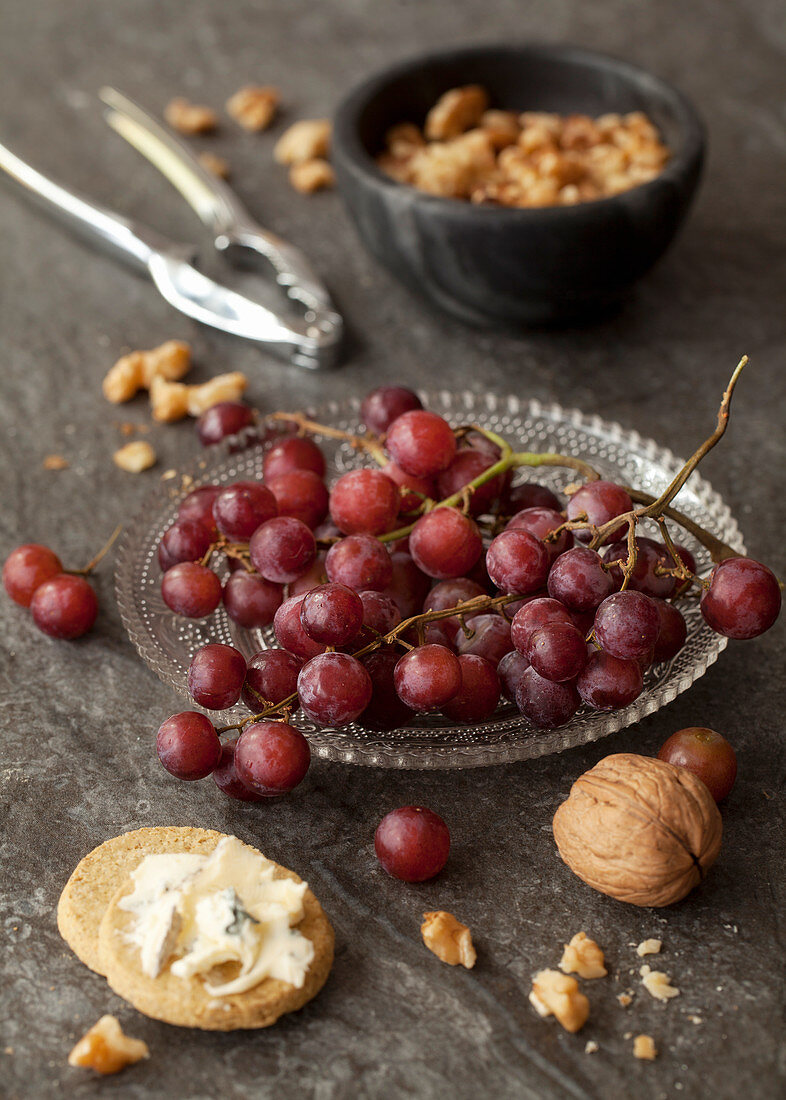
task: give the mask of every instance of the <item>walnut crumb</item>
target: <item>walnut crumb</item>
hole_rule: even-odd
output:
[[[177,472],[175,468],[170,468],[163,472],[161,476],[161,480],[171,480],[177,476]]]
[[[664,972],[652,970],[646,963],[640,970],[643,985],[654,998],[664,1002],[681,994],[680,990],[670,984],[670,979]]]
[[[553,1014],[564,1029],[573,1033],[581,1029],[589,1015],[589,1002],[586,996],[580,992],[576,979],[556,970],[546,969],[535,974],[529,1000],[542,1018]]]
[[[113,461],[120,469],[133,473],[139,473],[151,467],[156,463],[157,457],[155,451],[147,441],[138,440],[130,442],[113,453]]]
[[[117,404],[125,402],[133,398],[140,389],[149,389],[154,379],[159,377],[172,381],[179,380],[187,373],[191,365],[191,355],[190,346],[183,341],[171,340],[149,351],[134,351],[120,358],[109,371],[104,379],[102,386],[104,396],[111,402]]]
[[[638,955],[642,957],[660,952],[662,945],[662,941],[655,939],[647,939],[638,944],[636,950]]]
[[[149,1049],[143,1041],[130,1038],[124,1034],[116,1017],[104,1014],[97,1022],[77,1043],[68,1056],[68,1065],[90,1068],[103,1075],[113,1074],[127,1066],[149,1057]]]
[[[303,194],[309,194],[319,190],[333,187],[335,182],[335,176],[331,165],[321,157],[295,163],[291,167],[289,173],[289,179],[292,186],[295,190]]]
[[[178,382],[171,382],[160,376],[153,379],[150,388],[150,399],[153,418],[160,422],[172,422],[182,419],[188,415],[197,417],[215,404],[226,401],[237,401],[247,387],[247,377],[240,372],[231,372],[219,375],[200,385],[188,385]]]
[[[586,1044],[584,1049],[585,1053],[589,1054],[596,1053],[599,1049],[599,1044],[593,1040],[589,1040]]]
[[[313,120],[300,120],[288,128],[276,143],[273,154],[277,164],[290,165],[303,161],[326,157],[329,151],[331,132],[331,124],[329,119],[317,119]]]
[[[703,1023],[703,1018],[699,1016],[694,1014],[690,1014],[687,1018],[692,1023],[695,1025],[699,1025]]]
[[[569,944],[564,945],[564,951],[558,967],[566,974],[577,973],[581,978],[590,979],[606,976],[608,972],[604,965],[604,954],[600,947],[582,931],[573,936]]]
[[[209,151],[204,151],[199,154],[198,159],[201,165],[216,177],[226,180],[230,175],[230,167],[227,160]]]
[[[218,122],[218,115],[209,107],[193,104],[184,97],[176,97],[169,102],[164,111],[164,118],[169,125],[181,133],[190,135],[210,132],[216,129]]]
[[[64,456],[57,454],[49,454],[44,459],[42,465],[45,470],[56,471],[66,469],[70,467],[70,462]]]
[[[631,993],[627,992],[623,992],[617,996],[617,1000],[622,1007],[627,1007],[633,1002],[633,997]]]
[[[452,966],[461,965],[468,969],[474,967],[477,958],[469,927],[460,922],[450,913],[443,911],[431,911],[423,914],[423,922],[421,926],[421,932],[424,944],[442,961]]]
[[[653,1039],[648,1035],[642,1034],[634,1037],[633,1052],[635,1058],[643,1060],[656,1060],[657,1052]]]
[[[276,113],[280,100],[279,90],[272,86],[258,86],[248,85],[236,92],[226,103],[227,112],[243,128],[251,132],[259,132],[269,127]]]

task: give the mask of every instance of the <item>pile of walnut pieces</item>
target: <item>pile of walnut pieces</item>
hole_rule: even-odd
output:
[[[289,180],[294,189],[305,194],[333,186],[335,181],[333,170],[327,159],[330,145],[331,125],[328,118],[296,121],[278,140],[273,153],[276,162],[289,167]],[[272,86],[247,85],[238,90],[226,103],[227,113],[245,130],[256,133],[268,129],[277,115],[281,99],[280,91]],[[219,116],[212,108],[191,103],[183,97],[176,97],[165,107],[164,116],[168,124],[183,134],[191,136],[215,132],[219,125]],[[229,166],[225,159],[203,150],[199,158],[207,169],[222,178],[228,178]]]
[[[594,119],[584,113],[565,116],[543,112],[525,112],[491,109],[489,94],[480,85],[469,85],[447,91],[428,113],[422,132],[414,123],[402,122],[387,132],[385,151],[377,158],[380,169],[396,180],[435,195],[511,207],[536,207],[573,204],[615,195],[652,179],[661,172],[670,155],[649,118],[641,112],[604,115]]]

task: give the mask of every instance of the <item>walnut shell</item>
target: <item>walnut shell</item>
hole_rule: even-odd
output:
[[[694,888],[717,858],[720,848],[722,828],[721,816],[706,786],[688,771],[656,759],[630,754],[616,754],[606,757],[576,780],[566,801],[556,810],[552,829],[562,859],[574,873],[594,889],[622,901],[641,906],[665,906],[681,900]]]

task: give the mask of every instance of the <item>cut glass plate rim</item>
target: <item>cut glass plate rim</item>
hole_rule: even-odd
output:
[[[688,642],[677,658],[648,672],[643,693],[632,705],[616,712],[595,712],[582,708],[568,724],[555,730],[537,731],[508,703],[486,722],[470,727],[450,724],[438,716],[424,716],[395,731],[370,730],[354,723],[342,728],[322,728],[296,712],[292,720],[308,738],[315,757],[351,764],[391,768],[441,769],[496,765],[558,752],[594,741],[635,724],[687,690],[718,658],[728,641],[703,623],[696,600],[679,604],[689,622]],[[124,531],[116,556],[115,587],[118,605],[127,634],[144,661],[162,681],[187,698],[186,671],[192,653],[209,639],[237,645],[246,655],[275,643],[271,630],[246,632],[230,622],[221,607],[205,621],[184,620],[167,611],[158,595],[160,576],[156,555],[158,539],[174,518],[182,497],[200,485],[260,476],[263,447],[252,442],[265,432],[271,439],[287,430],[285,425],[262,416],[259,424],[207,449],[175,478],[162,480]],[[468,391],[458,394],[443,390],[419,393],[425,406],[456,423],[476,422],[493,428],[513,441],[528,422],[545,425],[541,435],[555,436],[563,454],[579,453],[608,477],[619,465],[576,446],[576,435],[588,438],[590,445],[618,451],[632,466],[658,474],[650,492],[664,488],[684,462],[669,450],[617,423],[552,403]],[[678,507],[741,553],[745,552],[740,530],[727,505],[700,474],[695,471],[675,501]],[[331,401],[305,411],[320,423],[357,430],[360,400]],[[316,436],[336,475],[367,462],[347,444]],[[525,470],[526,478],[558,489],[576,476],[565,468],[543,467]],[[701,574],[712,565],[706,551],[673,522],[671,532],[696,553]],[[239,705],[226,712],[207,712],[217,724],[227,724],[249,713]],[[525,442],[530,450],[538,450],[537,432]],[[189,698],[188,709],[199,709]]]

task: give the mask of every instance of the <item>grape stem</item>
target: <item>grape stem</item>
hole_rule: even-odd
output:
[[[414,648],[401,636],[413,629],[420,635],[424,627],[429,623],[456,616],[462,619],[466,616],[497,608],[503,608],[506,604],[522,598],[519,594],[509,594],[494,597],[488,596],[476,596],[453,607],[435,611],[427,611],[403,620],[385,635],[380,635],[367,645],[352,655],[358,659],[380,648],[384,645],[398,644],[407,649]],[[217,728],[217,733],[221,734],[234,730],[242,730],[247,726],[292,707],[298,697],[296,692],[279,702],[270,704],[257,714],[251,715],[237,723]]]
[[[385,454],[383,446],[383,439],[372,435],[362,436],[316,422],[301,413],[276,412],[269,415],[268,419],[294,423],[301,433],[309,433],[346,441],[356,450],[366,451],[381,465],[386,465],[389,460]]]
[[[115,529],[107,542],[92,559],[88,562],[86,566],[80,569],[68,570],[64,570],[67,574],[86,576],[90,575],[111,548],[123,530],[122,525],[118,525]]]

